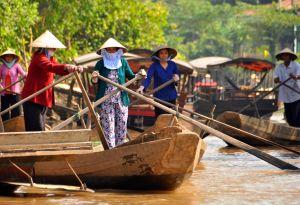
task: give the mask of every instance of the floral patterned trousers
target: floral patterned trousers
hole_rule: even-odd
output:
[[[123,103],[120,99],[118,102],[113,102],[110,100],[106,100],[108,101],[103,102],[100,107],[100,119],[103,131],[104,131],[104,135],[110,149],[121,144],[125,142],[126,135],[127,129],[128,107],[123,105]]]

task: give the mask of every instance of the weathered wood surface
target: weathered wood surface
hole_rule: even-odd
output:
[[[59,150],[69,150],[76,149],[74,150],[81,149],[92,149],[92,145],[91,142],[74,142],[72,143],[50,143],[40,144],[14,145],[0,145],[0,149],[1,153],[15,153],[26,152],[45,151],[49,151],[54,150],[52,151]]]
[[[58,131],[42,132],[6,133],[0,134],[0,154],[0,181],[11,181],[26,182],[29,180],[6,160],[11,160],[32,176],[34,175],[34,182],[43,183],[73,185],[79,184],[67,163],[69,163],[81,179],[88,187],[95,188],[119,188],[134,189],[138,188],[147,189],[175,189],[187,178],[192,174],[198,162],[204,153],[206,146],[202,139],[195,133],[191,132],[180,125],[176,117],[172,115],[162,115],[157,121],[155,126],[136,139],[114,149],[102,151],[101,146],[94,147],[93,149],[87,149],[91,145],[88,141],[93,133],[91,130]]]
[[[288,126],[274,123],[269,120],[259,119],[260,118],[251,117],[233,112],[225,112],[216,118],[217,120],[240,129],[261,137],[280,144],[285,145],[293,145],[300,144],[300,129],[298,128]],[[247,135],[243,135],[243,133],[227,128],[223,126],[220,126],[212,122],[211,126],[220,131],[240,140],[252,145],[267,145],[267,144]]]
[[[27,144],[28,145],[32,144],[32,145],[36,144],[55,143],[77,142],[85,142],[89,141],[89,137],[91,136],[91,131],[88,129],[80,129],[76,130],[62,130],[56,131],[26,132],[16,132],[4,133],[0,133],[0,145],[23,145]]]
[[[175,134],[181,132],[190,132],[190,130],[185,127],[185,126],[181,124],[175,116],[170,114],[163,114],[158,117],[154,125],[153,126],[149,128],[143,133],[135,139],[130,142],[127,143],[130,144],[143,142],[150,139],[161,139],[171,137]],[[201,141],[200,152],[199,161],[201,160],[205,152],[206,151],[207,145],[202,139]],[[155,135],[151,133],[159,133],[154,136]]]
[[[24,132],[25,130],[25,126],[24,117],[25,116],[22,115],[18,116],[3,122],[4,130],[4,132]]]
[[[187,177],[191,175],[194,170],[199,158],[201,139],[194,133],[178,133],[175,137],[152,141],[120,147],[110,150],[88,154],[69,157],[67,159],[81,179],[86,183],[88,187],[95,188],[103,188],[107,187],[116,188],[137,188],[150,189],[154,188],[161,189],[174,189],[180,185]],[[77,183],[70,171],[66,163],[63,161],[37,162],[34,166],[36,179],[40,182],[45,183],[60,183],[73,185]]]
[[[78,182],[65,161],[68,161],[84,183],[90,188],[119,188],[134,189],[138,188],[147,189],[175,189],[187,178],[192,174],[199,159],[199,155],[201,146],[201,140],[196,133],[183,133],[178,133],[172,138],[168,138],[130,145],[104,151],[95,151],[88,153],[83,152],[82,154],[77,153],[55,161],[39,161],[32,163],[33,158],[28,157],[21,160],[15,159],[19,164],[23,165],[29,174],[34,174],[36,183],[43,183],[73,185],[78,185]],[[0,161],[0,180],[26,182],[26,178],[15,170],[10,164]],[[4,170],[10,170],[10,175]]]

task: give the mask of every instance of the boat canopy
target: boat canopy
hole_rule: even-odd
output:
[[[226,61],[218,64],[208,65],[207,64],[208,69],[224,68],[225,67],[234,66],[243,68],[247,70],[259,72],[265,72],[271,70],[275,67],[275,64],[269,61],[264,59],[252,58],[237,58],[235,59]]]
[[[229,61],[233,60],[232,59],[225,57],[214,56],[210,56],[208,57],[203,57],[192,60],[189,63],[194,67],[201,73],[202,72],[206,72],[207,66],[207,65],[211,65],[220,64]]]

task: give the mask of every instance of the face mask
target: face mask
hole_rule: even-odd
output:
[[[121,59],[121,58],[123,54],[123,50],[121,49],[114,53],[109,53],[105,50],[107,49],[102,49],[101,52],[102,58],[103,56],[104,65],[106,68],[111,69],[117,69],[122,66]]]
[[[12,68],[16,61],[16,59],[15,59],[10,62],[6,62],[4,59],[3,61],[7,67],[7,68],[11,69],[9,68]]]
[[[46,48],[44,51],[46,56],[47,56],[48,60],[49,59],[54,55],[54,51],[52,51]]]
[[[48,56],[49,58],[53,56],[54,55],[54,51],[48,50]]]

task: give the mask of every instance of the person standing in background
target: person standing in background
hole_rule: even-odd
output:
[[[164,46],[161,46],[151,55],[153,62],[147,72],[147,77],[144,81],[143,85],[138,88],[136,92],[142,93],[146,91],[150,84],[152,77],[154,80],[154,89],[159,86],[173,78],[176,83],[179,79],[178,70],[176,63],[171,60],[177,55],[177,51],[173,48],[168,47]],[[172,104],[176,105],[177,93],[175,83],[173,83],[154,93],[154,97]],[[159,115],[167,113],[165,111],[155,106],[155,115],[156,119]],[[165,105],[168,107],[173,108],[167,105]]]
[[[293,53],[289,48],[285,48],[276,55],[276,60],[282,60],[283,62],[276,67],[274,74],[274,83],[281,83],[289,78],[293,78],[284,83],[294,89],[293,90],[288,87],[282,84],[279,88],[279,93],[278,100],[284,103],[284,108],[285,116],[287,123],[291,126],[296,127],[300,127],[300,94],[294,91],[294,90],[300,92],[300,89],[297,82],[300,78],[300,66],[295,60],[297,59],[297,55]]]
[[[26,77],[26,74],[23,69],[18,62],[19,62],[20,58],[12,49],[9,49],[0,55],[0,59],[3,63],[0,67],[0,71],[1,89],[5,88],[18,81],[18,77],[20,76],[22,77]],[[21,84],[17,83],[15,85],[11,86],[8,90],[4,91],[1,92],[1,111],[5,110],[20,101],[20,85]],[[11,118],[19,116],[21,114],[20,107],[15,108],[10,111],[12,112],[8,112],[2,115],[2,119],[3,121],[11,119]]]

